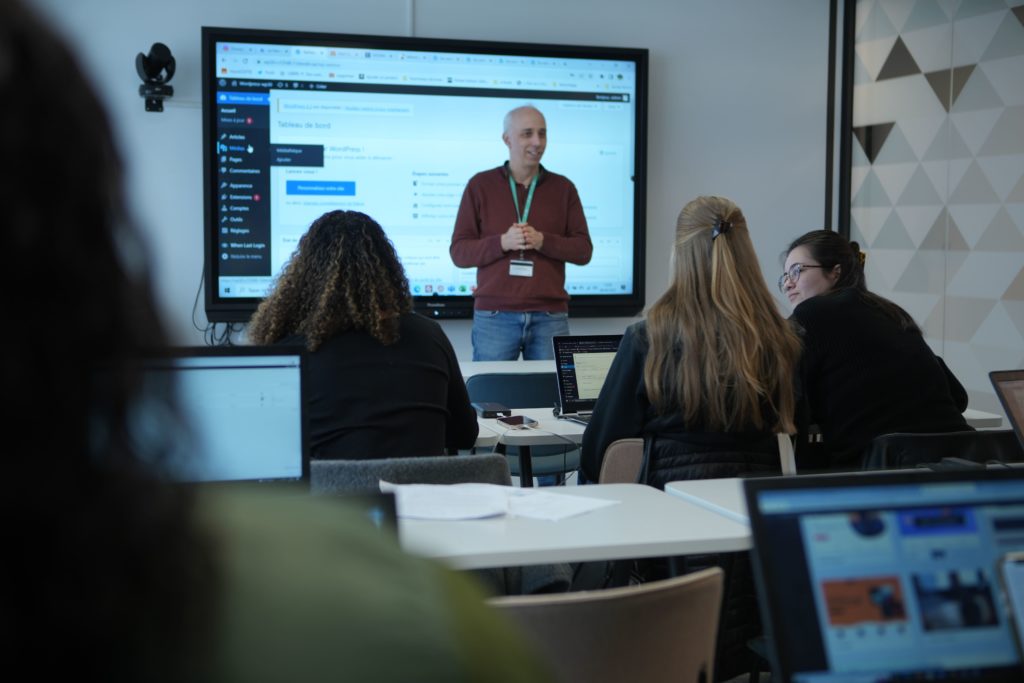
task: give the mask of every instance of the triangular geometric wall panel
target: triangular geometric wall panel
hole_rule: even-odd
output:
[[[969,76],[961,86],[961,90],[949,110],[957,112],[999,108],[1005,106],[1005,104],[982,71],[971,69]]]
[[[863,21],[856,36],[856,41],[869,41],[897,35],[897,31],[886,13],[878,4],[875,4],[869,8],[867,16]]]
[[[900,217],[905,228],[916,248],[921,248],[922,243],[932,228],[937,218],[945,209],[940,206],[897,206],[893,208]]]
[[[867,207],[853,206],[851,209],[851,221],[853,225],[857,227],[862,238],[861,244],[871,244],[877,236],[892,210],[891,207]]]
[[[1024,175],[1016,184],[1004,201],[1011,202],[1024,202]]]
[[[873,249],[912,250],[914,245],[907,232],[898,214],[894,211],[890,215],[876,239],[870,246]]]
[[[1024,105],[1024,54],[1014,57],[979,63],[978,68],[984,72],[990,83],[1007,106],[1013,106]]]
[[[976,64],[982,60],[982,56],[990,44],[1006,14],[1006,9],[1004,5],[993,11],[980,12],[968,18],[958,19],[952,23],[953,35],[952,66],[957,66],[967,64]],[[978,0],[969,0],[965,2],[960,1],[961,8],[968,6],[979,6]]]
[[[996,304],[994,300],[982,298],[946,296],[944,315],[944,332],[946,340],[969,343],[980,326],[988,316]]]
[[[925,251],[919,250],[913,256],[894,287],[894,291],[903,291],[917,293],[941,293],[945,287],[945,253],[937,251]]]
[[[963,237],[957,225],[944,206],[933,223],[925,238],[920,242],[919,250],[952,251],[969,251],[969,247]]]
[[[969,249],[973,249],[976,244],[1001,207],[999,203],[989,204],[948,204],[946,207],[952,220],[955,222]]]
[[[950,65],[952,33],[947,21],[939,25],[910,31],[906,30],[900,34],[915,61],[923,72],[930,72],[949,69]],[[917,6],[928,5],[935,7],[932,2],[920,2]]]
[[[998,303],[1004,309],[1020,334],[1024,337],[1024,301],[1008,299],[1003,299]],[[1024,358],[1016,364],[1009,364],[1002,367],[1012,367],[1019,368],[1024,367]],[[1020,352],[1024,355],[1024,349]]]
[[[954,18],[957,21],[1006,9],[1006,3],[1002,0],[970,0],[964,1],[958,2],[959,8]]]
[[[949,116],[952,125],[960,135],[970,151],[971,157],[979,154],[982,147],[987,141],[1004,110],[1002,107],[991,108],[971,111],[954,111]],[[979,71],[978,76],[984,77]]]
[[[921,159],[927,161],[946,161],[951,159],[968,158],[973,156],[972,152],[963,139],[959,132],[947,116],[944,121],[941,129],[935,136],[931,145]]]
[[[979,157],[977,161],[993,189],[1002,201],[1007,201],[1010,194],[1024,176],[1024,159],[1015,155],[1003,155],[1001,156],[989,156]]]
[[[972,343],[984,344],[990,340],[997,339],[1003,340],[1007,346],[1011,346],[1015,348],[1024,349],[1024,339],[1011,318],[1005,306],[1001,303],[997,303],[978,327],[974,336],[971,340]],[[993,348],[992,352],[998,353],[997,349]],[[1018,367],[1016,366],[1001,366],[1005,367]]]
[[[950,196],[949,203],[966,204],[989,203],[999,202],[999,197],[992,188],[988,180],[976,162],[972,162],[965,174]]]
[[[941,25],[948,30],[950,17],[944,10],[939,3],[928,1],[915,2],[909,17],[903,27],[903,32],[905,33],[925,28],[937,26]]]
[[[1001,207],[975,246],[976,251],[1012,252],[1014,251],[1021,252],[1021,262],[1024,263],[1024,237],[1008,214],[1005,208]]]
[[[981,59],[987,61],[1024,54],[1024,27],[1013,13],[1008,12]]]
[[[1024,0],[853,0],[856,12],[854,119],[858,141],[852,145],[851,196],[862,205],[850,205],[851,233],[870,254],[864,269],[873,290],[905,307],[920,324],[929,345],[944,358],[968,391],[973,408],[1001,411],[987,376],[989,369],[1024,366]]]
[[[917,162],[918,158],[899,126],[894,126],[885,140],[873,162],[876,166],[882,164],[896,164],[908,162]]]
[[[911,177],[919,166],[916,162],[908,163],[898,163],[882,164],[877,161],[872,170],[884,188],[887,195],[897,197],[901,195]],[[887,155],[893,142],[891,135],[890,139],[880,158]]]
[[[875,40],[858,42],[855,46],[855,51],[870,78],[870,82],[875,82],[896,40],[896,34],[891,36]]]
[[[892,205],[892,201],[886,192],[874,171],[868,173],[858,192],[851,200],[852,204],[859,207],[887,207]]]
[[[867,156],[870,162],[874,162],[894,125],[895,124],[894,123],[880,123],[868,126],[854,127],[853,134],[860,143],[861,147]]]
[[[891,291],[897,281],[914,255],[911,250],[882,250],[868,249],[864,266],[865,276],[869,289],[873,291]],[[933,295],[932,306],[938,297]],[[862,246],[867,243],[856,239]]]
[[[1015,106],[1005,108],[994,126],[990,135],[979,151],[980,154],[988,155],[1005,154],[1024,154],[1024,106]]]
[[[1021,264],[1021,256],[1019,252],[1003,253],[987,253],[974,250],[967,255],[967,259],[957,273],[949,278],[946,290],[948,296],[977,297],[998,300],[1010,285],[1017,270]]]
[[[1006,300],[1020,301],[1024,303],[1024,265],[1020,270],[1000,298]]]
[[[952,104],[956,102],[963,88],[974,69],[976,65],[968,65],[951,69],[945,69],[924,74],[929,83],[943,107],[949,111]]]
[[[921,72],[919,67],[901,38],[897,38],[876,80],[880,81],[917,74]]]
[[[932,183],[922,164],[915,172],[898,198],[897,204],[913,206],[943,204],[942,199]]]

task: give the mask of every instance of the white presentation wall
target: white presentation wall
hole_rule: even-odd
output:
[[[425,37],[638,47],[650,49],[649,140],[647,194],[647,303],[654,302],[668,280],[668,256],[676,214],[685,202],[700,194],[720,194],[737,201],[747,216],[767,281],[775,282],[781,250],[793,237],[822,225],[824,219],[828,4],[819,0],[640,0],[631,3],[595,0],[497,2],[493,0],[294,0],[284,3],[255,0],[180,0],[172,4],[147,0],[31,0],[69,38],[108,107],[127,167],[131,207],[149,241],[154,261],[152,272],[168,326],[177,343],[200,344],[205,323],[200,286],[203,262],[200,29],[201,25]],[[167,43],[177,60],[173,98],[166,101],[164,113],[146,113],[134,67],[135,54],[148,51],[153,42]],[[619,332],[634,319],[575,319],[574,333]],[[460,358],[470,359],[469,320],[443,322]],[[549,151],[569,136],[554,127],[549,132]],[[495,148],[500,151],[501,118],[494,122]]]

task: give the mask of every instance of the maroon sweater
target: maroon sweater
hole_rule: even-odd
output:
[[[459,267],[477,267],[477,288],[475,292],[475,310],[566,312],[569,296],[565,289],[565,261],[584,266],[592,256],[592,246],[577,189],[566,177],[548,172],[541,167],[527,222],[544,235],[542,249],[523,251],[524,258],[534,262],[533,277],[516,277],[509,274],[509,260],[519,258],[520,251],[502,252],[500,238],[518,218],[509,186],[507,165],[476,174],[467,184],[457,216],[450,251],[452,261]],[[519,207],[524,209],[528,188],[517,184]]]

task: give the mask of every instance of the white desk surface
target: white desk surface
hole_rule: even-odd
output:
[[[605,484],[545,489],[545,492],[617,500],[619,504],[555,522],[510,517],[463,521],[399,520],[400,536],[403,548],[412,553],[441,560],[458,569],[468,569],[550,563],[624,559],[747,550],[750,546],[749,527],[691,503],[641,484]]]
[[[968,408],[963,411],[963,415],[968,424],[975,428],[996,428],[1001,427],[1003,423],[1003,419],[1001,415]]]
[[[458,361],[464,379],[476,374],[493,373],[520,373],[555,372],[555,361],[551,360],[527,360],[505,361]]]
[[[737,522],[747,525],[749,521],[741,478],[722,478],[669,482],[665,488],[665,493],[678,497]]]
[[[507,445],[519,446],[568,445],[567,440],[576,446],[580,443],[586,426],[575,422],[555,418],[551,408],[512,409],[512,415],[525,415],[539,421],[534,427],[523,429],[510,428],[494,419],[478,419],[482,433],[485,428],[496,435],[496,439]]]

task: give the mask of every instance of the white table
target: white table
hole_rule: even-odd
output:
[[[750,549],[750,533],[748,527],[699,506],[640,484],[606,484],[544,489],[553,493],[616,500],[618,504],[555,522],[510,517],[464,521],[398,520],[402,547],[410,553],[441,560],[458,569],[470,569],[552,563],[624,559],[738,551]]]
[[[532,462],[530,448],[536,446],[563,445],[575,448],[581,443],[585,426],[571,421],[557,419],[550,408],[512,409],[512,415],[527,415],[538,422],[533,427],[522,429],[512,428],[499,422],[495,419],[478,419],[482,435],[485,429],[489,432],[500,446],[515,446],[519,449],[520,469],[520,482],[523,487],[533,486]],[[477,444],[481,444],[481,437],[478,436]]]
[[[690,480],[670,482],[665,486],[665,492],[720,515],[735,522],[748,525],[749,521],[743,487],[743,478],[722,478],[716,479]]]
[[[520,373],[555,372],[555,360],[527,360],[505,361],[458,361],[464,379],[477,374],[502,373]]]
[[[978,428],[997,428],[1002,426],[1003,420],[1001,415],[968,408],[963,411],[963,416],[970,427]]]

